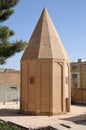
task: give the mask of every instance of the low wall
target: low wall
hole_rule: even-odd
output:
[[[14,101],[19,101],[20,95],[20,71],[13,70],[7,69],[2,69],[4,70],[0,71],[0,102],[4,102],[3,103],[11,101],[11,102]]]
[[[10,90],[10,89],[9,87],[7,91],[7,86],[5,91],[4,89],[3,92],[0,87],[0,102],[6,103],[7,102],[13,102],[11,101],[16,102],[20,100],[20,94],[19,90]],[[3,88],[4,88],[4,87],[3,86]]]
[[[71,91],[71,99],[72,103],[77,103],[86,104],[86,88],[72,88]]]

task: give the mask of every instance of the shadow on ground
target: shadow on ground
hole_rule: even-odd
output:
[[[86,118],[85,120],[77,121],[73,122],[76,124],[81,125],[86,125]]]
[[[20,113],[18,109],[0,109],[0,116],[24,116],[24,115]]]
[[[72,117],[67,117],[69,118],[65,117],[67,118],[62,118],[59,120],[63,120],[70,121],[76,124],[81,125],[86,125],[86,112],[83,112],[83,114],[76,115]],[[77,110],[79,106],[79,108],[82,107],[86,107],[86,104],[81,104],[79,103],[75,104],[77,103],[72,103],[72,107],[73,105],[78,107],[77,108]]]
[[[81,125],[86,125],[86,114],[81,114],[81,115],[70,117],[66,118],[62,118],[59,120],[63,120],[70,121],[76,124]]]

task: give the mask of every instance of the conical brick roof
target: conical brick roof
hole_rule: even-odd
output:
[[[37,60],[37,58],[41,59],[46,58],[51,58],[51,59],[53,58],[61,60],[69,60],[69,58],[64,47],[58,34],[50,17],[46,9],[44,8],[37,24],[29,41],[28,47],[26,49],[23,55],[21,60],[36,58]]]

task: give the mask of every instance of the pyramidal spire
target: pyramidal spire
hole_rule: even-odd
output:
[[[44,8],[40,17],[37,24],[29,41],[28,47],[26,49],[22,57],[22,61],[24,59],[39,58],[55,58],[61,60],[59,59],[64,60],[69,60],[69,58],[63,45],[59,36],[51,19],[48,13],[46,8]]]
[[[44,7],[42,12],[44,12],[48,10]]]

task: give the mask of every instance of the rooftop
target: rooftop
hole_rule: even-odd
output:
[[[40,58],[38,59],[42,58],[40,59],[45,58],[55,58],[61,60],[69,60],[69,58],[63,45],[58,33],[57,32],[53,23],[49,15],[47,10],[44,8],[40,17],[37,24],[29,41],[28,47],[26,49],[21,60],[23,60],[33,58],[37,58],[35,59]]]

